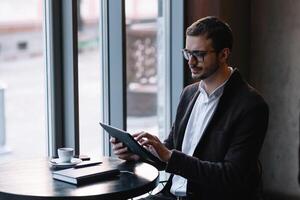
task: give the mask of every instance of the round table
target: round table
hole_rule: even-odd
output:
[[[114,166],[121,170],[121,174],[117,177],[109,180],[94,182],[87,185],[78,186],[52,179],[52,173],[53,169],[49,166],[48,159],[22,160],[0,164],[0,199],[17,200],[58,199],[62,200],[73,199],[82,199],[86,200],[93,199],[101,200],[112,199],[126,199],[141,195],[154,189],[158,185],[159,177],[158,169],[146,163],[141,163],[125,162],[115,158],[104,157],[102,160],[104,165]]]

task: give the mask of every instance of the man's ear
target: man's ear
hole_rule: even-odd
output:
[[[221,50],[218,55],[219,61],[223,63],[226,63],[228,60],[231,52],[229,48],[225,48]]]

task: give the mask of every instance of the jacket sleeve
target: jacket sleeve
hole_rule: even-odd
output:
[[[164,144],[167,148],[171,150],[175,148],[174,143],[174,136],[176,129],[176,124],[178,124],[178,116],[182,116],[180,114],[182,111],[183,105],[186,105],[185,101],[185,97],[187,93],[189,93],[192,87],[190,86],[186,86],[188,87],[184,88],[180,95],[180,99],[177,107],[176,114],[175,122],[173,123],[170,131],[168,137],[164,140]]]
[[[177,150],[173,150],[171,157],[167,165],[166,170],[167,172],[176,174],[199,184],[205,188],[219,188],[227,190],[237,189],[243,186],[245,179],[249,172],[250,168],[257,160],[266,132],[268,124],[268,107],[265,101],[252,106],[239,120],[239,123],[236,124],[234,130],[228,149],[223,161],[217,162],[204,161],[194,157],[185,154]]]
[[[175,127],[174,129],[174,123],[171,128],[171,130],[167,138],[167,139],[164,140],[164,145],[170,150],[174,149],[174,145],[173,138],[174,131]]]

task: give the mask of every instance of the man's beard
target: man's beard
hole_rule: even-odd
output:
[[[219,69],[219,65],[217,64],[216,63],[213,67],[204,72],[200,72],[200,74],[195,74],[191,73],[193,79],[196,80],[203,80],[211,76]],[[202,70],[204,70],[203,67]]]

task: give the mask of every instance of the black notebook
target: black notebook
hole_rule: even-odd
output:
[[[99,181],[105,180],[116,176],[120,174],[120,170],[109,166],[102,165],[98,165],[96,166],[92,166],[80,168],[72,168],[56,171],[53,172],[52,175],[54,179],[62,181],[73,184],[78,185]]]
[[[120,141],[127,147],[128,147],[131,152],[135,154],[139,155],[142,160],[154,166],[160,170],[161,170],[165,169],[166,165],[166,163],[162,161],[157,157],[155,156],[145,148],[140,145],[130,134],[124,131],[108,125],[101,123],[99,124],[113,137]]]

